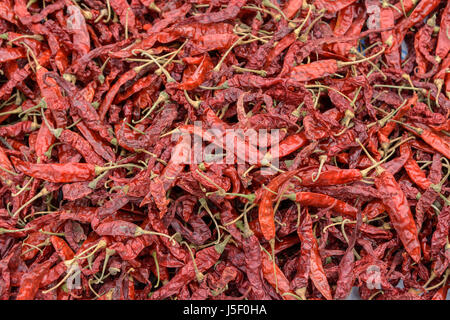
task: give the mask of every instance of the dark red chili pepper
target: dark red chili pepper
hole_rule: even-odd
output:
[[[307,254],[303,251],[308,251],[309,259],[309,276],[313,282],[315,287],[323,294],[326,299],[331,300],[332,298],[331,289],[328,282],[323,266],[316,238],[315,238],[312,227],[312,221],[310,216],[308,212],[306,212],[302,222],[297,229],[297,233],[302,243],[302,251],[301,255]],[[301,287],[297,289],[302,289]]]
[[[395,229],[406,250],[414,261],[419,262],[421,258],[421,249],[416,226],[405,195],[397,181],[391,173],[378,167],[377,170],[377,176],[375,179],[375,185],[382,196],[382,200],[391,220],[391,222]]]

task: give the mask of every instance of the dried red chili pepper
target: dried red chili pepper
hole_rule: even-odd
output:
[[[448,241],[449,205],[449,113],[450,66],[448,25],[449,5],[436,0],[369,1],[291,0],[278,3],[272,0],[190,1],[183,3],[142,0],[85,0],[80,6],[67,0],[43,1],[8,0],[0,3],[0,61],[4,80],[0,88],[0,251],[0,299],[203,299],[220,300],[265,299],[346,299],[356,286],[362,299],[445,299],[450,253]],[[77,265],[82,289],[67,289],[62,284],[74,274]],[[372,268],[376,266],[382,290],[368,289]],[[358,142],[363,141],[370,153],[363,153]],[[404,288],[394,287],[401,278]]]
[[[377,175],[375,179],[375,185],[382,196],[382,201],[396,231],[406,250],[414,261],[419,262],[421,258],[421,250],[420,243],[418,239],[418,234],[414,219],[411,212],[405,195],[400,186],[393,175],[380,167],[376,167]]]

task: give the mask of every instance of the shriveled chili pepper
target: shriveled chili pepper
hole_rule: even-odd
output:
[[[195,256],[195,261],[191,260],[184,266],[180,270],[175,277],[174,277],[162,287],[152,294],[151,299],[163,299],[175,294],[187,283],[193,281],[198,274],[207,270],[215,264],[220,257],[229,238],[227,238],[223,243],[203,249],[197,252]]]
[[[89,181],[95,178],[99,174],[111,169],[117,168],[118,167],[101,167],[93,164],[87,163],[47,164],[37,164],[26,162],[14,157],[11,158],[11,159],[16,169],[23,172],[27,175],[34,177],[34,178],[56,183],[61,183],[85,181]]]
[[[258,214],[259,223],[263,234],[266,240],[271,240],[275,238],[275,226],[274,217],[273,202],[278,190],[286,181],[290,180],[293,176],[297,174],[299,170],[288,172],[281,174],[272,180],[266,187],[263,191],[261,197]]]
[[[312,221],[310,215],[306,212],[302,222],[297,229],[297,234],[301,241],[305,245],[302,245],[302,255],[307,254],[303,251],[308,251],[309,259],[309,276],[313,282],[316,288],[323,294],[326,299],[331,300],[332,298],[331,290],[325,273],[319,251],[317,242],[313,232],[312,225]],[[306,287],[298,287],[296,292],[304,295],[304,291],[306,290]]]
[[[358,210],[352,206],[340,200],[334,198],[327,195],[317,193],[309,192],[297,192],[299,193],[285,196],[290,199],[299,203],[305,206],[310,206],[323,208],[327,208],[336,212],[342,215],[346,215],[350,217],[356,217]]]
[[[405,164],[404,167],[408,175],[411,179],[413,181],[421,188],[426,190],[431,184],[431,182],[427,179],[425,174],[420,168],[416,161],[412,158],[412,151],[409,145],[409,144],[406,143],[400,146],[400,153],[403,154],[407,154],[409,155],[408,159]]]
[[[375,185],[377,189],[382,195],[382,201],[394,227],[397,232],[399,237],[408,253],[414,261],[419,262],[421,258],[421,250],[420,243],[418,239],[418,234],[414,219],[411,212],[405,195],[400,186],[393,175],[380,167],[376,167],[377,175],[375,179]]]

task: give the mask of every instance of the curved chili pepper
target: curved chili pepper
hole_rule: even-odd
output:
[[[292,196],[288,196],[289,198],[298,202],[302,205],[306,206],[310,206],[322,208],[327,208],[336,212],[342,215],[346,215],[355,218],[357,214],[358,210],[352,206],[340,200],[334,198],[327,195],[317,193],[309,192],[299,192]]]
[[[96,177],[95,165],[87,163],[48,164],[35,164],[23,161],[17,158],[13,157],[11,159],[16,169],[26,174],[35,178],[57,183],[62,183],[82,181],[89,181]]]
[[[400,186],[392,174],[384,170],[380,169],[377,171],[381,171],[375,179],[375,185],[380,193],[382,194],[382,200],[387,212],[396,231],[406,250],[414,261],[419,262],[421,258],[421,249],[415,222],[410,210],[407,199]]]
[[[387,44],[388,48],[385,53],[387,63],[393,67],[397,69],[401,69],[400,61],[400,57],[399,46],[400,45],[396,39],[396,33],[392,30],[381,32],[381,35],[383,43]],[[380,29],[386,29],[395,27],[394,14],[394,10],[387,6],[387,2],[383,2],[379,13],[380,25]]]
[[[262,192],[260,200],[258,214],[258,218],[261,230],[266,240],[270,240],[275,238],[275,233],[276,229],[275,226],[274,215],[273,202],[276,196],[278,190],[285,182],[289,180],[300,171],[295,169],[294,171],[286,172],[279,175],[270,182]]]
[[[50,259],[40,264],[34,264],[32,268],[22,278],[18,294],[17,295],[16,300],[32,300],[35,296],[38,291],[40,283],[50,268],[55,262],[57,255],[55,254],[50,257]]]
[[[408,155],[408,159],[405,164],[404,167],[407,173],[411,180],[421,188],[425,190],[431,185],[431,182],[427,179],[425,174],[420,168],[416,161],[413,158],[411,149],[408,143],[405,143],[400,146],[400,153],[403,155]]]
[[[307,253],[303,252],[308,250],[309,254],[309,260],[310,268],[309,275],[315,286],[324,296],[328,300],[332,299],[331,289],[328,282],[323,266],[317,242],[313,232],[312,225],[312,220],[308,212],[306,212],[302,222],[297,229],[297,233],[299,238],[302,243],[302,256]]]
[[[228,240],[224,240],[226,242],[200,250],[196,253],[195,258],[196,267],[194,267],[194,262],[191,260],[181,268],[177,274],[167,283],[152,294],[151,299],[154,300],[158,300],[166,298],[174,294],[178,293],[181,287],[194,280],[196,276],[196,271],[200,272],[204,272],[214,265],[220,257],[225,247]]]
[[[393,121],[389,121],[391,122],[388,122],[377,132],[379,140],[382,145],[385,144],[386,146],[389,142],[389,141],[388,137],[396,127],[396,123]],[[415,106],[418,100],[418,98],[417,94],[415,94],[410,98],[405,102],[405,103],[397,112],[392,119],[395,120],[399,121],[411,108],[411,107]]]
[[[262,260],[262,270],[264,277],[269,284],[273,287],[277,287],[281,295],[284,300],[296,300],[296,298],[291,295],[292,293],[289,282],[286,277],[276,264],[275,265],[269,256],[266,252],[261,252]]]
[[[50,240],[55,250],[61,258],[61,259],[65,260],[69,260],[73,258],[74,257],[74,253],[72,250],[64,240],[56,236],[52,235],[51,237],[50,235]]]

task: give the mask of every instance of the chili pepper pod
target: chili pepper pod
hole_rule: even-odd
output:
[[[284,196],[305,206],[310,206],[322,208],[327,208],[331,210],[336,212],[341,215],[344,215],[355,218],[357,214],[358,210],[352,206],[340,200],[331,197],[327,195],[317,193],[309,192],[298,192],[297,193]]]
[[[299,172],[299,170],[294,170],[294,171],[283,173],[278,176],[271,181],[265,188],[262,192],[260,200],[258,214],[258,218],[261,230],[266,240],[270,240],[275,238],[275,233],[276,229],[274,219],[274,211],[272,205],[278,190],[285,182],[289,180]]]
[[[34,264],[32,269],[23,276],[25,277],[22,278],[18,294],[17,295],[16,300],[30,300],[34,298],[39,288],[40,283],[50,268],[55,262],[57,258],[57,254],[53,254],[51,258],[44,262],[40,264]]]
[[[82,93],[78,91],[76,87],[72,84],[63,78],[53,73],[48,72],[44,74],[43,79],[44,83],[49,78],[56,82],[57,86],[61,86],[68,95],[69,100],[72,107],[83,120],[88,127],[96,132],[101,137],[113,145],[117,145],[117,139],[111,134],[112,130],[109,126],[102,122],[100,117],[95,109],[90,103],[86,101]]]
[[[397,69],[401,69],[400,60],[399,44],[396,38],[396,33],[392,30],[381,32],[382,42],[389,46],[385,53],[387,63],[393,67]],[[380,28],[385,29],[392,28],[395,26],[394,15],[394,10],[388,6],[388,2],[383,0],[380,10],[379,16],[380,22]]]
[[[444,155],[445,157],[450,158],[450,139],[447,137],[438,133],[436,133],[429,129],[425,128],[419,128],[413,127],[407,124],[402,124],[405,128],[407,130],[413,133],[421,138],[425,142],[434,149]]]
[[[286,277],[276,264],[275,265],[267,253],[268,252],[262,252],[262,269],[264,277],[273,287],[278,289],[281,295],[284,300],[296,300],[296,298],[294,297],[290,287],[289,282]]]
[[[306,211],[302,220],[297,229],[297,234],[302,244],[301,254],[299,258],[299,263],[303,263],[303,257],[308,254],[309,258],[309,276],[316,287],[327,300],[331,300],[332,296],[331,291],[326,274],[324,270],[316,238],[315,237],[312,226],[312,219],[308,212]],[[301,296],[304,295],[304,291],[306,290],[306,286],[296,288],[296,293]],[[296,279],[299,274],[293,280],[294,285],[297,279]]]
[[[380,124],[382,128],[377,132],[379,140],[381,144],[383,149],[386,150],[389,146],[389,141],[388,137],[396,127],[396,122],[387,120],[390,118],[386,117],[381,120],[381,124]],[[398,110],[392,118],[392,120],[399,121],[411,108],[415,106],[418,100],[418,96],[415,92],[412,97],[406,100],[398,109]]]
[[[405,195],[400,186],[393,175],[380,167],[376,167],[377,175],[375,178],[375,185],[377,189],[382,195],[381,199],[389,216],[393,226],[408,253],[415,262],[419,262],[421,258],[421,247],[415,222]],[[368,152],[367,155],[371,158]]]
[[[7,186],[11,186],[14,182],[11,180],[16,173],[15,172],[11,162],[10,161],[4,149],[0,147],[0,168],[1,166],[0,175],[0,179],[2,183],[3,184]]]
[[[68,163],[36,164],[23,161],[15,157],[10,157],[15,168],[29,176],[39,179],[55,183],[63,183],[74,182],[91,181],[98,175],[112,169],[125,167],[125,168],[134,166],[133,165],[127,164],[119,165],[108,167],[102,167],[88,163]]]
[[[268,295],[264,289],[263,277],[262,260],[262,255],[266,253],[261,252],[259,241],[250,228],[248,224],[245,219],[245,223],[241,230],[243,230],[243,236],[242,243],[243,249],[245,256],[245,261],[247,269],[247,276],[252,286],[251,289],[251,294],[255,299],[264,300],[268,300],[270,299]],[[242,225],[237,224],[238,227]]]
[[[309,64],[301,65],[294,67],[290,73],[288,84],[295,84],[300,82],[304,82],[328,76],[337,72],[340,68],[370,60],[383,53],[385,50],[384,48],[371,57],[370,57],[357,61],[343,62],[332,59],[321,60],[313,62]]]
[[[302,133],[290,135],[275,146],[272,146],[270,150],[265,154],[263,158],[260,162],[263,166],[271,163],[272,159],[280,159],[290,154],[303,147],[307,142],[306,136]]]
[[[56,252],[57,252],[61,259],[65,260],[69,260],[73,259],[74,255],[74,253],[64,240],[56,236],[52,235],[51,237],[50,235],[50,240]]]
[[[94,151],[90,144],[85,140],[81,136],[75,132],[65,129],[60,128],[56,129],[52,128],[48,121],[43,113],[42,114],[43,121],[48,129],[48,131],[63,143],[65,143],[71,146],[81,154],[85,159],[89,163],[96,165],[102,165],[104,162]]]
[[[227,237],[223,242],[216,245],[201,250],[196,253],[194,258],[182,267],[178,273],[167,283],[151,295],[151,300],[157,300],[166,298],[174,294],[178,293],[181,287],[194,280],[198,272],[204,272],[213,266],[217,261],[225,249],[230,237]]]
[[[450,50],[450,40],[449,36],[450,20],[450,6],[448,2],[442,14],[442,18],[441,19],[437,44],[435,54],[436,52],[436,57],[437,61],[439,57],[440,60],[444,60]]]
[[[367,217],[367,219],[372,219],[378,216],[384,212],[386,211],[384,205],[381,200],[377,200],[367,204],[367,205],[362,212],[362,214],[363,218]]]
[[[413,181],[421,188],[425,190],[432,184],[426,177],[424,172],[420,168],[416,161],[413,158],[411,149],[408,143],[400,145],[400,153],[403,155],[409,155],[404,167],[408,175],[411,179]]]

